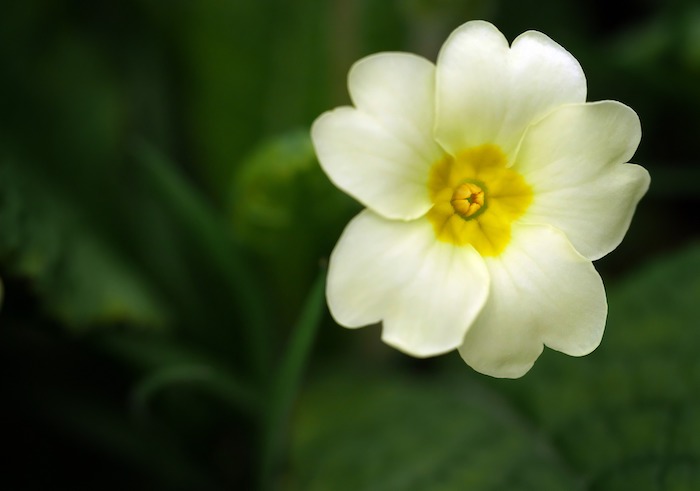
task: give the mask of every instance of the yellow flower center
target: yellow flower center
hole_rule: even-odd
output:
[[[520,174],[506,166],[507,162],[506,156],[497,145],[487,144],[465,150],[454,156],[446,156],[432,165],[428,185],[434,207],[426,214],[433,225],[436,236],[439,240],[460,246],[471,245],[483,256],[497,256],[504,251],[510,240],[512,222],[523,215],[532,201],[533,192]]]
[[[483,207],[484,203],[484,192],[480,186],[474,183],[466,182],[456,188],[452,196],[451,203],[456,213],[465,218],[471,217]]]

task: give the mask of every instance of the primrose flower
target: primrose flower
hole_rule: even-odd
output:
[[[326,299],[336,322],[351,329],[383,321],[382,340],[411,356],[428,357],[457,349],[465,362],[480,372],[498,377],[520,377],[529,370],[545,346],[573,356],[587,355],[601,343],[608,307],[603,284],[591,262],[609,253],[622,241],[637,204],[649,186],[650,177],[644,168],[628,163],[639,143],[642,129],[635,111],[615,101],[586,103],[586,80],[580,65],[570,53],[541,32],[524,32],[511,45],[491,23],[473,20],[456,29],[443,45],[435,65],[423,58],[407,53],[380,53],[360,60],[350,69],[348,85],[354,107],[340,107],[323,114],[313,123],[312,138],[321,166],[333,183],[367,207],[348,224],[330,258]]]

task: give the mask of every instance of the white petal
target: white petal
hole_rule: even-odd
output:
[[[489,279],[483,260],[472,247],[458,247],[437,241],[431,224],[425,218],[409,222],[387,220],[365,209],[348,224],[330,258],[327,289],[327,298],[331,313],[338,323],[347,327],[359,327],[383,320],[383,341],[411,355],[421,357],[436,355],[455,349],[461,344],[465,333],[486,301]]]
[[[624,163],[632,156],[638,145],[641,137],[640,123],[636,113],[625,105],[610,100],[600,103],[562,106],[526,131],[515,166],[533,188],[534,200],[527,213],[526,219],[531,222],[551,224],[563,230],[579,252],[591,260],[602,257],[618,246],[628,228],[637,203],[648,189],[650,180],[648,172],[640,166]]]
[[[444,154],[432,137],[434,118],[434,64],[415,55],[396,53],[384,53],[362,59],[355,64],[349,74],[349,90],[357,109],[343,107],[323,114],[312,125],[312,138],[321,166],[335,185],[386,218],[411,219],[421,216],[431,207],[427,184],[430,166]]]
[[[437,65],[437,102],[436,137],[443,147],[453,154],[465,149],[487,143],[497,143],[509,156],[514,152],[526,127],[562,103],[583,102],[586,97],[586,80],[580,65],[572,55],[544,34],[534,31],[526,32],[517,38],[510,49],[504,36],[491,23],[474,21],[465,24],[453,32],[444,45],[439,55]]]
[[[412,146],[421,157],[431,163],[441,157],[443,153],[433,136],[435,105],[435,65],[422,57],[408,53],[380,53],[363,58],[353,65],[348,76],[348,84],[350,95],[356,108],[371,115],[385,127],[391,129],[395,135]]]
[[[575,356],[586,355],[599,345],[603,333],[607,311],[607,304],[601,279],[591,263],[575,251],[562,232],[547,226],[515,224],[512,230],[512,242],[500,258],[487,258],[486,262],[491,278],[491,289],[487,303],[478,319],[468,332],[459,351],[464,360],[477,371],[496,377],[518,378],[529,370],[543,349],[543,343],[551,348]]]

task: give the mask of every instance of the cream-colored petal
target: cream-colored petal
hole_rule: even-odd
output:
[[[471,247],[456,247],[436,240],[432,226],[426,218],[408,222],[387,220],[365,209],[348,224],[330,258],[327,289],[327,297],[331,314],[338,323],[347,327],[359,327],[383,320],[382,340],[408,354],[419,357],[432,356],[450,351],[460,346],[465,333],[485,303],[488,291],[489,279],[483,260]]]
[[[496,377],[516,378],[525,374],[532,366],[545,345],[573,356],[586,355],[598,346],[602,337],[607,313],[607,304],[601,279],[590,261],[579,255],[561,231],[548,226],[515,224],[512,230],[511,242],[505,252],[497,258],[487,258],[486,262],[491,278],[491,287],[488,300],[480,316],[468,332],[459,351],[464,360],[477,371]]]
[[[371,115],[386,128],[390,129],[394,135],[411,146],[424,161],[432,163],[442,157],[444,153],[433,137],[435,106],[435,65],[422,57],[408,53],[380,53],[363,58],[354,64],[348,75],[348,86],[350,95],[356,108]]]
[[[465,24],[453,32],[443,46],[438,58],[436,95],[437,99],[436,138],[444,148],[454,154],[465,149],[487,143],[498,144],[507,155],[513,154],[527,126],[561,104],[586,101],[586,80],[580,65],[572,55],[544,34],[534,31],[527,32],[518,37],[510,49],[506,39],[492,24],[482,21],[473,21]]]
[[[428,193],[427,183],[430,166],[444,154],[433,138],[432,131],[434,120],[434,65],[421,57],[402,53],[383,53],[359,60],[351,69],[348,82],[350,93],[357,108],[344,107],[322,114],[312,125],[312,138],[320,164],[334,184],[386,218],[411,219],[421,216],[432,206]]]
[[[572,243],[581,254],[592,260],[602,257],[619,245],[628,228],[637,204],[649,187],[650,178],[648,172],[641,167],[625,163],[635,152],[641,137],[640,123],[636,113],[625,105],[610,100],[597,103],[562,106],[528,129],[522,142],[514,168],[523,175],[533,189],[534,199],[525,217],[528,222],[552,224],[564,231]]]

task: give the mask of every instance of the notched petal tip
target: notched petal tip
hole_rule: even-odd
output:
[[[632,168],[634,173],[637,175],[636,179],[638,184],[637,186],[639,199],[641,199],[648,191],[651,185],[651,175],[647,169],[637,164],[628,161],[625,165],[628,169]]]
[[[447,49],[454,39],[465,36],[470,37],[485,37],[493,42],[495,41],[508,47],[508,41],[501,31],[493,24],[487,21],[481,20],[473,20],[464,23],[452,31],[443,45],[441,51]]]
[[[322,169],[336,186],[382,216],[392,219],[411,220],[423,216],[432,207],[427,186],[428,172],[430,164],[413,146],[371,115],[361,110],[345,106],[324,113],[313,123],[311,131],[313,145]]]
[[[601,113],[600,120],[601,125],[610,129],[609,134],[611,138],[616,138],[627,145],[627,151],[621,154],[616,160],[620,163],[626,163],[633,157],[641,141],[642,134],[641,121],[639,116],[632,108],[621,102],[612,100],[601,100],[584,104],[597,110]]]
[[[472,328],[467,333],[459,351],[464,361],[478,371],[495,377],[516,378],[527,372],[543,351],[543,345],[567,354],[582,356],[591,351],[600,343],[607,314],[607,304],[602,281],[591,262],[577,252],[562,232],[551,226],[520,224],[513,228],[512,243],[502,256],[486,261],[492,281],[488,302]]]
[[[585,76],[579,63],[568,51],[545,35],[532,30],[519,36],[511,46],[501,32],[488,22],[465,23],[453,32],[443,46],[438,56],[436,76],[436,139],[451,153],[488,142],[499,145],[507,155],[513,157],[526,127],[560,105],[585,101],[587,89]]]
[[[395,96],[406,91],[411,91],[425,84],[425,78],[433,78],[435,65],[425,58],[415,54],[406,52],[380,52],[363,57],[352,65],[348,73],[347,82],[350,97],[356,107],[371,110],[369,106],[376,105],[376,101],[367,101],[366,93],[378,93],[385,96]],[[424,96],[432,96],[432,90],[427,93],[411,95]],[[411,80],[413,87],[409,86],[404,82]]]
[[[455,350],[460,346],[461,341],[456,341],[450,344],[445,344],[436,346],[432,346],[424,343],[406,343],[404,339],[394,337],[388,334],[384,331],[381,338],[384,343],[393,348],[409,356],[416,358],[423,359],[442,355]]]
[[[532,361],[520,363],[516,363],[511,360],[505,360],[500,363],[495,363],[490,360],[483,363],[473,360],[468,360],[462,355],[463,359],[471,368],[480,373],[494,378],[507,379],[516,379],[521,378],[530,371],[543,351],[544,347],[542,344],[539,352]]]
[[[431,223],[426,218],[407,222],[387,220],[367,210],[362,212],[349,223],[330,257],[327,294],[330,309],[335,319],[344,326],[359,327],[383,319],[382,339],[388,344],[412,356],[427,357],[445,353],[460,346],[466,332],[485,304],[489,289],[489,277],[484,261],[472,247],[458,247],[436,241]]]
[[[476,341],[468,335],[463,343],[459,348],[459,353],[466,364],[479,373],[496,378],[503,378],[514,379],[522,377],[532,368],[544,349],[544,344],[538,339],[531,339],[524,343],[527,347],[520,350],[510,351],[506,347],[501,352],[498,348],[482,350],[477,345],[483,341]]]
[[[364,58],[352,67],[348,76],[349,91],[355,107],[341,107],[323,114],[313,123],[311,129],[312,141],[322,168],[336,186],[382,216],[393,219],[410,220],[424,215],[432,206],[427,189],[428,172],[432,164],[442,156],[443,152],[432,136],[434,112],[434,64],[414,54],[386,52]]]
[[[615,101],[601,101],[592,103],[562,105],[528,128],[521,143],[515,167],[534,188],[535,199],[526,217],[527,221],[553,225],[563,231],[577,250],[591,261],[606,255],[619,245],[629,227],[637,204],[649,187],[649,174],[639,166],[627,163],[637,149],[641,136],[641,127],[638,115],[630,107]]]

